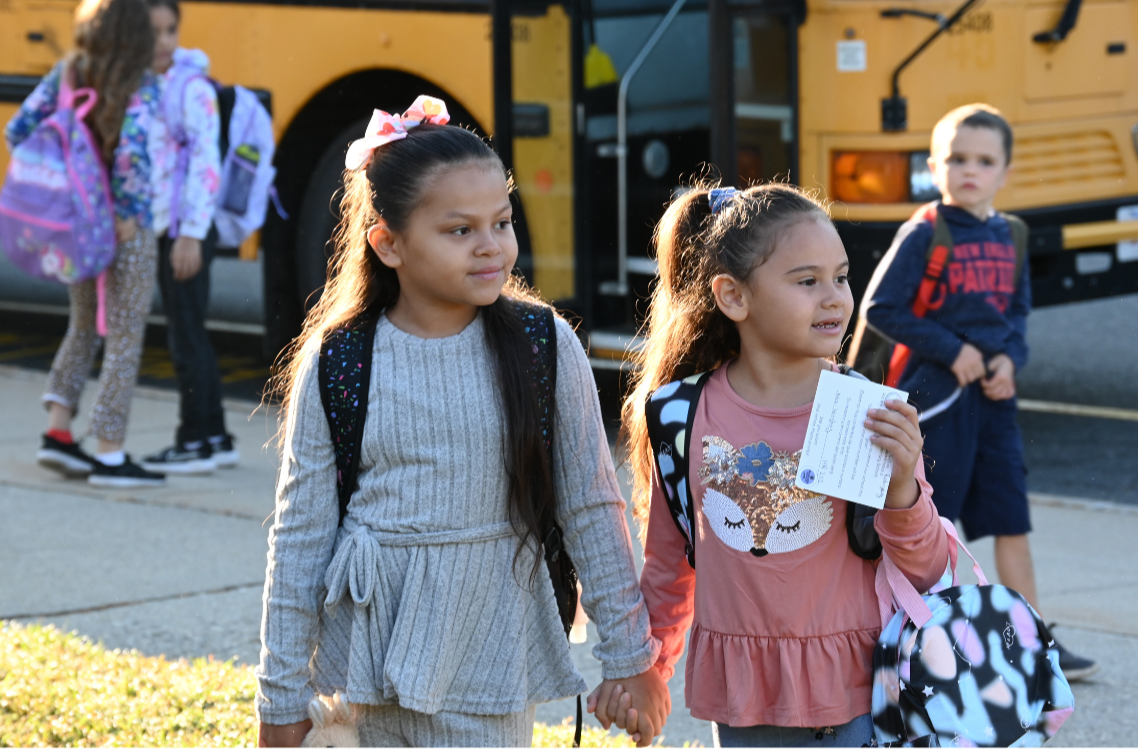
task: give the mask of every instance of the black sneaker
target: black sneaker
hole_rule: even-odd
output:
[[[107,466],[95,459],[92,472],[88,477],[88,483],[93,486],[109,488],[156,487],[165,486],[166,480],[164,475],[147,471],[131,461],[130,456],[126,456],[124,463],[118,466]]]
[[[1068,681],[1078,681],[1088,678],[1099,670],[1099,664],[1094,660],[1073,654],[1069,651],[1052,635],[1052,639],[1059,654],[1059,665]],[[1054,623],[1049,626],[1050,630],[1055,627]]]
[[[240,455],[234,445],[235,439],[232,434],[226,434],[223,440],[217,443],[209,443],[212,450],[212,458],[218,468],[231,468],[237,465],[240,459]]]
[[[58,472],[68,477],[81,477],[89,475],[92,471],[95,461],[93,457],[83,451],[77,443],[66,444],[44,433],[41,449],[37,453],[36,458],[39,465]]]
[[[143,458],[141,465],[144,469],[161,474],[206,474],[211,473],[218,467],[211,455],[209,443],[203,443],[200,447],[193,449],[177,444]]]

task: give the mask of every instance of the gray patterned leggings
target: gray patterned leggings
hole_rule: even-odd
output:
[[[115,258],[108,270],[105,288],[106,337],[98,391],[90,419],[90,432],[99,439],[119,444],[125,440],[133,392],[139,373],[147,313],[150,309],[157,270],[157,246],[154,233],[139,229],[133,239],[118,245]],[[70,308],[69,327],[53,362],[43,397],[45,404],[55,402],[77,413],[80,395],[91,370],[100,342],[96,329],[96,282],[92,280],[69,286]]]
[[[531,705],[524,711],[502,715],[479,715],[444,711],[429,715],[394,705],[370,706],[357,704],[360,746],[369,747],[529,747],[532,743],[535,707]]]

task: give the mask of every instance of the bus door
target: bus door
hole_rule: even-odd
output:
[[[768,2],[730,3],[725,0],[712,0],[709,14],[712,38],[710,67],[712,75],[711,155],[726,184],[744,187],[756,182],[776,180],[798,182],[797,84],[797,30],[803,18],[804,3],[798,2]]]

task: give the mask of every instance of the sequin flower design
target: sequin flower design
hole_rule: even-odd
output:
[[[703,515],[718,538],[730,548],[762,557],[770,553],[786,553],[800,549],[822,537],[832,524],[832,504],[824,496],[793,486],[801,453],[774,452],[766,443],[760,442],[737,449],[724,439],[710,435],[703,438],[703,460],[699,469],[700,480],[706,487],[702,502]]]
[[[737,460],[735,468],[739,475],[745,477],[750,476],[752,483],[756,483],[766,477],[771,465],[772,451],[766,443],[761,442],[745,446],[738,451],[742,457]]]
[[[374,110],[363,138],[353,141],[349,146],[344,163],[348,170],[357,170],[367,165],[376,148],[407,137],[408,130],[424,123],[446,125],[450,119],[445,103],[437,98],[420,95],[406,112],[401,115],[393,115],[382,110]]]

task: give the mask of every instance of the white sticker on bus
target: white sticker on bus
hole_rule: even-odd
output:
[[[866,42],[862,40],[846,40],[837,42],[837,72],[864,72],[867,68]]]

